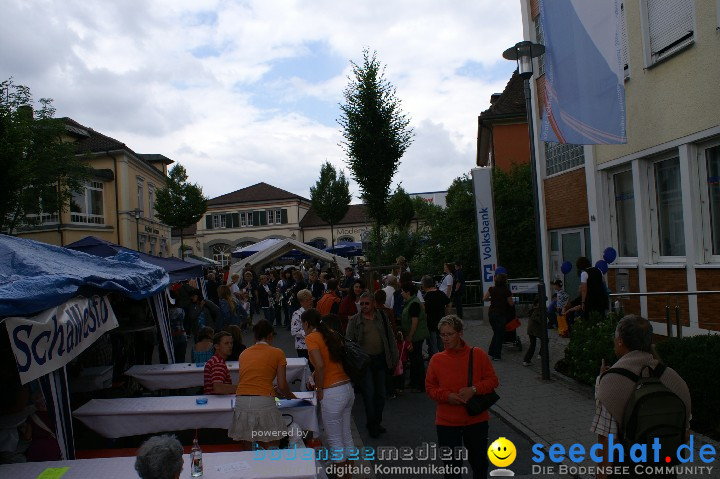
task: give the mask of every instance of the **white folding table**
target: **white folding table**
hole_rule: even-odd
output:
[[[204,475],[202,479],[280,479],[284,478],[301,479],[314,479],[318,477],[316,463],[313,449],[289,449],[277,451],[265,451],[265,457],[261,458],[259,452],[244,451],[240,452],[207,453],[203,454]],[[120,457],[65,461],[36,462],[0,465],[0,477],[18,479],[34,479],[49,468],[68,468],[61,479],[124,479],[138,477],[134,467],[136,457]],[[190,457],[185,453],[183,470],[181,477],[190,477]]]
[[[176,364],[136,365],[128,369],[125,374],[135,379],[144,387],[149,390],[172,389],[177,389],[203,386],[203,380],[204,364],[199,366],[194,363],[180,363]],[[289,384],[299,379],[300,383],[300,390],[304,391],[309,373],[308,362],[306,358],[287,358],[286,376]],[[239,366],[237,361],[226,361],[234,385],[238,383]]]
[[[206,395],[196,396],[141,397],[136,398],[94,399],[74,411],[73,415],[90,428],[104,437],[114,438],[190,429],[213,428],[228,429],[232,421],[235,395]],[[289,414],[297,425],[303,430],[320,433],[317,414],[317,402],[314,392],[295,392],[298,398],[308,399],[311,404],[305,405],[294,405],[292,400],[280,401],[280,409],[283,414]],[[207,404],[197,405],[196,398],[207,398]]]

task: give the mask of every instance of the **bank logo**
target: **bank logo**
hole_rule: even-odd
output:
[[[516,460],[517,451],[515,445],[509,440],[504,437],[498,437],[490,446],[487,453],[489,461],[495,466],[499,468],[490,472],[490,476],[514,476],[514,472],[506,468],[512,464]]]
[[[487,265],[483,265],[483,281],[486,282],[493,282],[494,280],[494,273],[496,266],[495,264],[485,264]]]

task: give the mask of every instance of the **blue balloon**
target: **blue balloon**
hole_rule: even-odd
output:
[[[609,264],[611,264],[617,257],[617,252],[613,247],[609,247],[604,250],[603,257],[603,259]]]
[[[495,270],[495,274],[508,274],[506,268],[505,268],[501,266],[497,266]]]
[[[562,263],[561,268],[561,272],[564,274],[568,274],[572,269],[572,264],[570,261],[566,261]]]
[[[609,268],[608,267],[608,263],[604,260],[599,260],[595,263],[595,267],[599,269],[603,274],[606,274]]]

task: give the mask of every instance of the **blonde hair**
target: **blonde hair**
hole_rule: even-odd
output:
[[[309,299],[312,298],[312,292],[307,289],[301,289],[296,295],[298,301],[304,301]]]
[[[223,299],[226,300],[229,306],[231,312],[234,316],[236,313],[236,304],[231,292],[230,287],[226,285],[220,285],[217,290],[219,299]]]
[[[452,327],[454,331],[458,332],[462,332],[464,327],[462,319],[455,315],[447,315],[440,320],[438,324],[438,330],[444,326],[448,326]]]

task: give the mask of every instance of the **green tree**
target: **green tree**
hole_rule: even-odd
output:
[[[390,224],[399,231],[407,231],[415,215],[415,209],[413,201],[407,192],[399,184],[395,191],[388,201],[388,205]]]
[[[497,168],[493,169],[493,193],[498,259],[498,263],[505,267],[513,277],[537,277],[537,254],[535,236],[535,226],[531,171],[530,164],[519,165],[513,164],[509,172],[505,172]]]
[[[165,187],[157,191],[155,205],[156,214],[163,223],[180,230],[181,245],[184,245],[183,229],[197,223],[207,211],[207,198],[203,195],[202,188],[196,184],[187,182],[188,177],[185,168],[177,162],[171,169]],[[184,259],[185,251],[181,247],[181,258]]]
[[[92,170],[80,157],[75,156],[72,143],[62,140],[66,133],[64,121],[54,117],[55,111],[51,99],[39,99],[39,109],[33,110],[33,100],[29,87],[15,84],[11,78],[0,83],[0,164],[3,170],[0,180],[0,231],[11,235],[19,224],[32,224],[40,220],[37,214],[57,214],[66,210],[72,198],[73,192],[82,192]]]
[[[420,274],[441,273],[444,262],[452,262],[458,260],[462,262],[466,278],[477,278],[479,274],[479,268],[477,238],[477,227],[474,198],[471,180],[466,174],[455,179],[448,189],[445,208],[440,207],[417,200],[415,204],[417,215],[423,223],[418,232],[420,239],[420,246],[411,266],[412,270]]]
[[[314,186],[310,188],[311,203],[313,208],[321,219],[329,224],[331,228],[331,246],[334,246],[334,225],[341,221],[347,213],[349,206],[352,197],[349,190],[349,182],[341,170],[339,178],[337,172],[333,165],[326,161],[322,166],[320,172],[320,177]]]
[[[385,69],[377,59],[376,51],[371,54],[366,48],[363,52],[363,64],[359,65],[351,61],[353,76],[344,92],[345,103],[340,105],[341,115],[337,122],[341,125],[344,141],[340,142],[348,158],[348,164],[354,180],[358,183],[368,214],[374,221],[376,257],[380,257],[380,239],[381,227],[388,224],[389,218],[387,203],[392,179],[398,168],[400,159],[412,142],[413,133],[407,116],[402,113],[395,89],[385,77]]]

